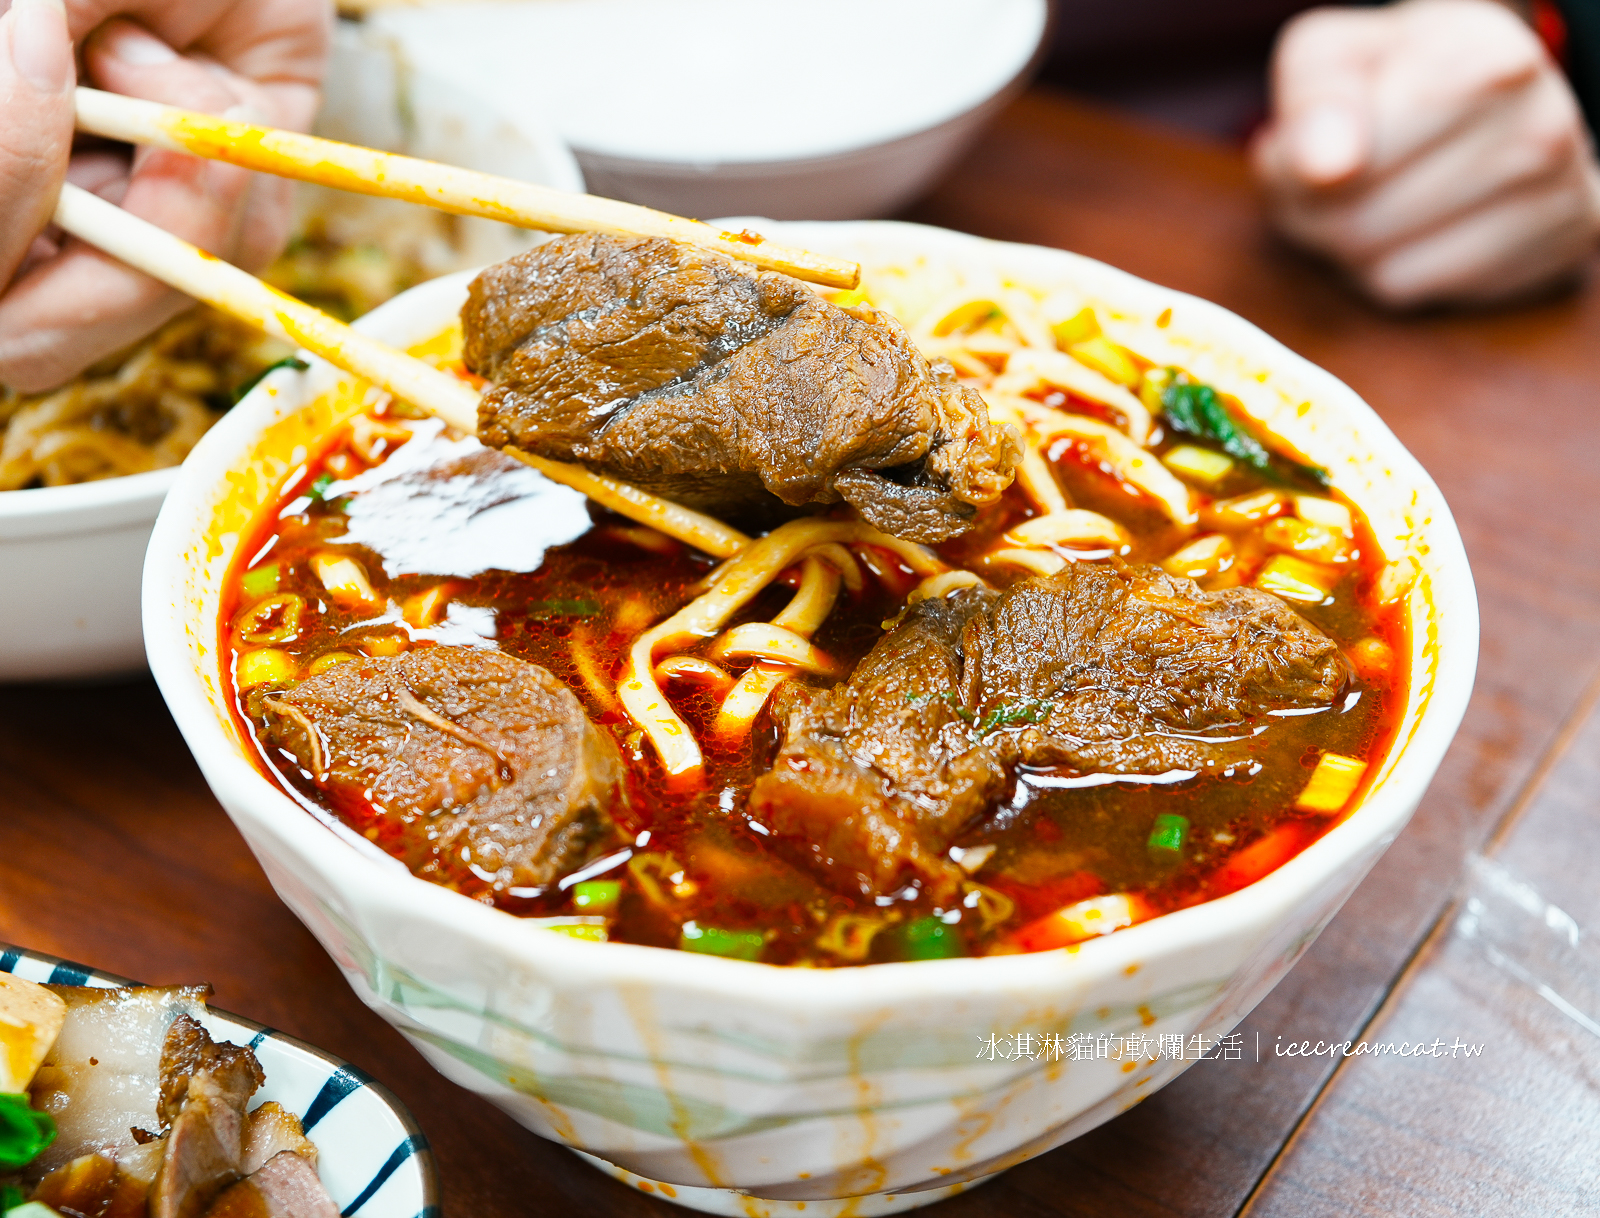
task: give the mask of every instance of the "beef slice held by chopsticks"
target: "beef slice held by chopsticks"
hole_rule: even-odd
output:
[[[935,542],[958,534],[1010,483],[1020,450],[1014,431],[989,422],[983,399],[922,357],[893,318],[866,306],[842,309],[795,280],[728,261],[692,246],[667,240],[578,234],[557,238],[484,271],[473,283],[463,313],[466,365],[491,381],[480,407],[479,438],[493,447],[516,447],[550,459],[576,462],[736,524],[763,525],[809,506],[848,501],[874,526],[909,540]]]

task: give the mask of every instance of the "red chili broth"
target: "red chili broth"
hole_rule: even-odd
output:
[[[809,871],[794,844],[777,841],[744,814],[744,791],[770,760],[777,734],[764,716],[750,738],[728,748],[707,731],[717,704],[705,691],[670,689],[674,705],[701,741],[706,760],[703,782],[686,787],[669,781],[621,709],[586,685],[572,656],[576,639],[585,638],[613,689],[631,639],[685,602],[714,562],[680,545],[670,554],[651,553],[622,539],[630,523],[592,505],[589,532],[549,550],[538,569],[449,579],[455,603],[492,611],[497,631],[492,645],[549,669],[576,693],[594,721],[617,738],[627,764],[628,809],[618,817],[639,848],[681,863],[685,881],[669,907],[650,902],[622,868],[605,876],[625,880],[621,908],[608,927],[611,939],[672,947],[685,921],[764,933],[763,961],[828,965],[898,959],[894,929],[934,911],[913,889],[887,903],[832,890]],[[1012,950],[1018,929],[1065,904],[1109,892],[1136,892],[1158,913],[1221,896],[1239,886],[1234,861],[1285,825],[1298,840],[1274,865],[1293,857],[1341,819],[1298,813],[1292,804],[1322,749],[1367,759],[1363,791],[1393,739],[1406,694],[1407,631],[1401,607],[1371,608],[1371,589],[1383,567],[1368,524],[1356,512],[1356,550],[1330,605],[1294,607],[1347,648],[1363,637],[1381,638],[1397,658],[1387,683],[1353,682],[1360,695],[1353,712],[1309,715],[1276,725],[1272,764],[1250,774],[1197,777],[1173,786],[1121,782],[1078,790],[1045,790],[1009,800],[955,844],[997,848],[978,880],[1016,905],[1012,916],[994,927],[960,924],[960,940],[969,954]],[[362,562],[376,588],[393,602],[443,582],[437,572],[384,576],[379,554],[327,540],[339,516],[338,496],[280,519],[330,468],[372,468],[349,448],[347,427],[332,435],[260,519],[225,582],[219,631],[229,687],[241,643],[231,623],[246,606],[238,581],[246,570],[274,560],[294,571],[288,585],[318,607],[314,622],[288,649],[303,667],[330,650],[349,648],[338,633],[361,620],[328,602],[303,561],[316,549],[348,553]],[[554,886],[536,898],[495,897],[486,881],[421,849],[410,827],[359,800],[336,803],[295,767],[257,743],[261,771],[317,814],[343,823],[427,878],[520,915],[549,916],[573,912],[569,894]],[[1058,476],[1075,503],[1114,516],[1134,533],[1134,545],[1113,560],[1150,561],[1170,552],[1176,531],[1147,496],[1123,484],[1083,446],[1067,442],[1051,450]],[[894,590],[871,576],[859,597],[845,593],[814,641],[849,668],[871,648],[917,578],[904,567]],[[972,532],[939,548],[947,561],[970,565],[1017,523],[1037,513],[1015,486],[985,512]],[[1158,811],[1186,815],[1194,848],[1176,868],[1153,863],[1144,842]],[[840,915],[884,921],[865,958],[845,960],[818,945],[819,937]],[[235,692],[234,711],[245,738],[260,741],[259,691]],[[788,588],[773,586],[734,621],[768,621],[786,602]],[[1264,555],[1242,536],[1235,580],[1248,581]],[[598,613],[578,618],[536,608],[585,598],[599,605]],[[631,597],[646,601],[652,615],[619,629],[618,609]],[[989,582],[1004,585],[1026,573],[981,567]],[[353,637],[381,641],[401,633],[381,626]]]

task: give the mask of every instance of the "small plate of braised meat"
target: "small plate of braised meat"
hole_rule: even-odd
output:
[[[399,1101],[357,1069],[288,1036],[208,1006],[208,985],[151,987],[0,943],[0,1210],[15,1218],[81,1215],[108,1218],[432,1218],[438,1213],[436,1172],[426,1139]]]

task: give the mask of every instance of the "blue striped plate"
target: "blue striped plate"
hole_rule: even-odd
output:
[[[251,1046],[266,1073],[266,1083],[255,1095],[256,1102],[274,1100],[299,1116],[306,1132],[319,1148],[318,1173],[344,1218],[440,1218],[437,1170],[426,1138],[404,1106],[389,1091],[356,1068],[298,1040],[241,1017],[212,1009],[204,1022],[213,1038]],[[0,971],[42,983],[111,987],[138,983],[0,942]]]

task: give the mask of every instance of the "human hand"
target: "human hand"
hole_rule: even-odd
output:
[[[1483,303],[1529,293],[1572,272],[1593,249],[1600,229],[1600,170],[1580,112],[1564,78],[1531,31],[1507,9],[1491,0],[1411,0],[1382,9],[1314,9],[1286,26],[1272,59],[1272,119],[1251,150],[1276,223],[1289,238],[1338,262],[1370,296],[1393,308],[1438,303]]]
[[[70,38],[81,38],[85,83],[114,92],[211,113],[234,114],[276,126],[305,129],[315,114],[332,16],[324,0],[64,0],[22,0],[14,0],[0,23],[0,106],[0,214],[8,217],[0,238],[0,328],[0,382],[26,393],[51,388],[100,358],[149,333],[189,304],[189,299],[78,242],[44,231],[64,178],[211,252],[254,271],[269,262],[288,235],[293,184],[165,150],[138,148],[131,157],[98,148],[71,154],[75,73]]]

